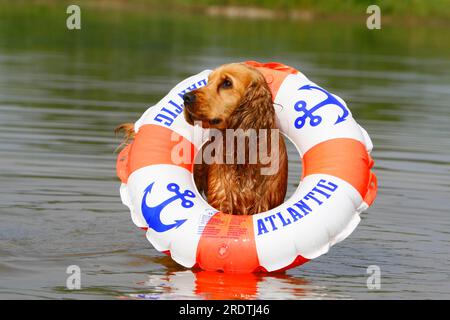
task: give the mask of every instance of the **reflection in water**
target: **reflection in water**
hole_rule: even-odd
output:
[[[309,281],[303,278],[294,277],[283,273],[266,275],[260,274],[233,274],[217,272],[211,272],[199,270],[197,271],[186,270],[182,271],[169,272],[163,275],[159,275],[155,274],[149,275],[147,280],[139,284],[149,289],[149,293],[130,294],[129,297],[137,299],[210,299],[216,300],[241,299],[317,299],[343,298],[342,296],[336,295],[321,294],[317,292],[326,292],[326,287],[314,288]]]
[[[348,299],[347,295],[329,290],[325,285],[314,285],[311,280],[300,276],[289,275],[285,272],[273,273],[261,273],[239,274],[205,271],[199,269],[191,270],[181,267],[166,255],[150,258],[134,255],[129,264],[135,265],[144,265],[150,262],[159,264],[165,268],[157,272],[147,273],[145,280],[137,282],[139,293],[133,293],[119,296],[120,299],[147,299],[151,300],[178,299],[236,300],[259,299]]]
[[[253,299],[257,297],[258,291],[258,279],[256,275],[252,274],[230,274],[215,272],[210,272],[200,271],[195,273],[195,294],[201,296],[206,299]]]

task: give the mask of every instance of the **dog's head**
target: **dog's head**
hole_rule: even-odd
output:
[[[203,87],[185,94],[184,97],[184,114],[188,123],[193,124],[197,121],[201,121],[203,127],[210,128],[224,129],[229,128],[233,129],[240,128],[246,129],[251,128],[261,128],[258,124],[259,119],[267,118],[267,112],[270,112],[269,118],[273,118],[273,111],[272,96],[264,77],[261,73],[254,68],[241,63],[232,63],[220,67],[216,69],[209,75],[208,84]]]

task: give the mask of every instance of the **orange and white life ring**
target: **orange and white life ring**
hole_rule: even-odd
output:
[[[117,174],[122,182],[120,190],[122,202],[129,207],[133,222],[139,227],[145,229],[147,238],[157,250],[167,253],[177,262],[186,267],[199,267],[205,270],[220,270],[226,272],[247,272],[284,270],[302,264],[327,252],[330,247],[350,235],[360,221],[359,214],[374,202],[377,189],[377,180],[371,169],[373,161],[370,155],[372,143],[366,131],[357,124],[343,100],[312,82],[296,69],[277,63],[261,63],[250,61],[245,63],[258,69],[264,75],[273,95],[278,127],[296,146],[302,158],[303,172],[301,182],[294,194],[277,208],[251,216],[240,216],[221,213],[209,205],[198,192],[194,183],[192,171],[195,154],[205,141],[194,141],[195,128],[185,121],[183,114],[183,94],[207,84],[209,69],[186,79],[177,85],[159,102],[147,110],[135,124],[135,140],[120,152],[117,161]],[[186,162],[173,161],[171,153],[180,142],[188,145],[192,151]]]

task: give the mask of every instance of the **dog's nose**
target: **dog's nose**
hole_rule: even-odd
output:
[[[190,105],[194,103],[196,99],[196,95],[194,93],[190,92],[183,94],[183,100],[186,105]]]

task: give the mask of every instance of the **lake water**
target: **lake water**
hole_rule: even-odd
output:
[[[192,299],[236,298],[243,299],[399,299],[450,298],[450,42],[450,29],[446,26],[387,25],[377,31],[366,30],[364,20],[350,23],[323,21],[306,22],[263,20],[249,21],[140,11],[82,8],[82,30],[67,31],[65,7],[29,7],[13,6],[0,10],[0,298],[89,299],[95,298]],[[351,236],[331,249],[329,253],[283,274],[265,275],[234,275],[192,271],[181,267],[154,249],[131,221],[127,208],[121,204],[115,172],[115,149],[120,141],[112,133],[118,123],[135,121],[147,107],[158,101],[178,82],[191,74],[229,62],[242,60],[279,61],[297,68],[314,81],[345,99],[359,123],[368,130],[374,143],[375,170],[379,180],[379,193],[375,204],[363,214],[361,223]],[[77,264],[82,271],[81,290],[66,290],[66,267]],[[375,264],[381,269],[381,289],[368,290],[366,269]],[[298,184],[299,167],[294,150],[290,147],[291,175],[289,186],[291,193]]]

